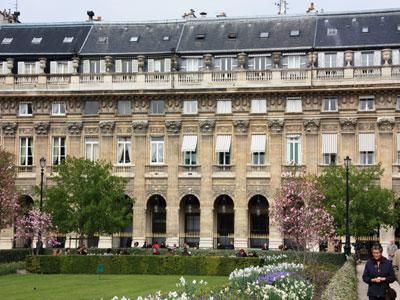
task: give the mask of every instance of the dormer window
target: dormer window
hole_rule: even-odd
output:
[[[139,40],[139,36],[133,36],[130,38],[130,42],[138,42]]]
[[[12,43],[13,39],[14,38],[3,38],[2,42],[0,43],[3,44],[8,45]]]
[[[72,42],[74,38],[75,37],[65,37],[63,41],[63,43],[72,43]]]
[[[330,36],[336,36],[337,34],[337,29],[335,28],[328,28],[327,31],[327,35]]]
[[[369,31],[369,27],[362,27],[362,33],[368,33]]]
[[[170,39],[170,37],[168,36],[163,36],[163,41],[169,41]]]
[[[204,40],[205,38],[205,34],[197,34],[196,36],[196,40]]]
[[[260,36],[258,37],[263,38],[269,38],[269,32],[260,32]]]
[[[108,37],[99,37],[97,43],[100,44],[107,44],[108,42]]]
[[[42,37],[34,37],[31,42],[33,44],[40,44],[42,40]]]
[[[400,33],[400,25],[397,25],[397,31],[399,31]]]
[[[232,39],[230,40],[235,39],[236,39],[237,36],[236,33],[229,33],[228,35],[228,39]]]
[[[300,32],[299,30],[291,30],[290,32],[290,36],[293,37],[295,37],[299,36]]]

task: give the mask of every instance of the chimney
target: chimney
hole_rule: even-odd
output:
[[[278,14],[279,15],[286,15],[287,11],[287,7],[288,3],[286,0],[280,0],[279,3],[275,3],[275,4],[278,8],[279,9]]]
[[[318,12],[314,3],[315,2],[311,2],[306,12],[307,13],[316,13]]]
[[[182,18],[187,19],[191,19],[196,18],[195,11],[194,9],[190,9],[190,11],[189,12],[185,12],[182,17]]]
[[[205,12],[201,12],[200,15],[201,18],[205,18],[207,15],[207,13]]]
[[[218,18],[227,17],[226,13],[225,12],[221,12],[217,14],[216,17]]]
[[[96,14],[92,11],[87,11],[88,19],[89,17],[88,21],[93,21],[93,19],[95,15]]]

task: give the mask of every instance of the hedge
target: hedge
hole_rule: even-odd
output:
[[[24,261],[27,256],[32,254],[32,249],[9,249],[7,250],[0,250],[0,264],[5,263],[21,261]]]
[[[0,264],[0,275],[16,274],[18,270],[24,270],[25,268],[25,262],[23,261],[19,261],[21,262],[14,262],[2,264]]]
[[[159,256],[102,256],[98,255],[80,256],[73,255],[67,256],[28,256],[26,260],[26,269],[30,272],[34,273],[53,274],[96,274],[98,264],[104,266],[104,274],[143,274],[166,275],[199,275],[210,276],[214,275],[223,276],[228,276],[235,268],[243,268],[260,264],[261,259],[257,258],[216,257],[189,257],[175,256],[171,257]]]
[[[350,259],[340,268],[332,278],[329,284],[325,290],[322,296],[321,300],[340,300],[344,299],[349,300],[357,300],[357,280],[356,267],[354,259]]]

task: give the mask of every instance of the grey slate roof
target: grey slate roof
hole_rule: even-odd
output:
[[[87,25],[36,25],[14,24],[12,25],[4,25],[0,26],[0,55],[14,55],[59,54],[78,54],[90,30],[91,26]],[[33,37],[42,38],[41,44],[31,44]],[[63,43],[64,37],[74,37],[72,43]],[[3,38],[13,38],[11,44],[2,44]]]

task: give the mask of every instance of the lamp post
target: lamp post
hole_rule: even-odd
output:
[[[345,159],[344,159],[346,175],[346,195],[345,220],[345,241],[344,252],[348,257],[351,253],[350,237],[349,226],[349,169],[351,162],[351,158],[347,155]]]
[[[44,169],[46,165],[46,160],[43,156],[42,158],[40,158],[41,175],[40,192],[40,211],[42,211],[43,205],[43,189],[44,173]]]

